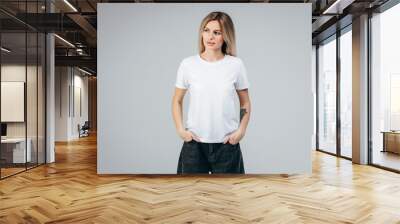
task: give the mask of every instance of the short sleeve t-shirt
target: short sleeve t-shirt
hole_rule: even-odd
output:
[[[239,108],[235,105],[236,90],[241,90],[249,88],[249,84],[245,67],[241,59],[237,57],[229,55],[225,55],[223,59],[213,62],[206,61],[198,54],[186,58],[182,60],[178,68],[176,82],[175,86],[182,89],[187,89],[190,95],[188,113],[186,124],[186,129],[198,136],[201,142],[208,143],[220,143],[224,141],[225,137],[239,128],[240,120]]]

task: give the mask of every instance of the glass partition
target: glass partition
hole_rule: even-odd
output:
[[[1,172],[2,178],[26,170],[26,162],[30,162],[31,156],[31,151],[26,150],[26,102],[26,77],[27,71],[26,60],[27,56],[26,47],[26,32],[20,32],[18,33],[1,33],[1,45],[2,49],[1,56],[1,101],[1,107],[0,105],[2,133],[0,149],[1,153],[2,168]]]
[[[22,22],[11,15],[0,12],[0,45],[1,49],[0,64],[0,93],[1,91],[0,104],[1,132],[2,134],[0,148],[0,177],[1,179],[37,166],[37,165],[45,163],[45,71],[45,64],[46,56],[45,47],[46,43],[45,34],[41,32],[32,26],[27,23]],[[15,11],[15,15],[21,16],[24,13],[41,13],[45,12],[44,5],[46,1],[0,1],[0,7]]]

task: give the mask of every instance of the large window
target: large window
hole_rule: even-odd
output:
[[[340,152],[341,156],[344,156],[350,158],[352,157],[352,38],[351,25],[345,29],[340,37],[340,123],[340,144],[341,142]]]
[[[400,170],[400,65],[399,61],[400,43],[400,34],[399,30],[400,18],[400,5],[397,5],[384,12],[373,16],[371,20],[372,44],[372,62],[371,85],[371,93],[372,97],[371,102],[372,106],[371,117],[372,123],[371,127],[372,147],[372,163],[378,165],[393,169]]]
[[[318,71],[318,134],[318,149],[330,153],[347,158],[352,158],[352,26],[349,25],[336,34],[339,36],[334,35],[320,43],[318,49],[317,63]]]
[[[318,52],[318,125],[318,149],[336,154],[336,74],[336,41],[335,36],[325,42],[319,45]]]

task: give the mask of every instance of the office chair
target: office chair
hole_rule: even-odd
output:
[[[79,123],[78,125],[79,133],[79,138],[82,137],[86,137],[90,134],[88,132],[90,128],[89,121],[85,121],[84,125],[80,127]]]

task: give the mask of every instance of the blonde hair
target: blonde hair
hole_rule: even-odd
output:
[[[210,13],[202,20],[199,31],[199,51],[200,55],[204,50],[205,52],[205,47],[203,42],[202,33],[208,22],[216,20],[217,21],[218,21],[221,28],[221,31],[223,36],[224,42],[222,46],[222,53],[227,54],[232,56],[236,56],[236,51],[235,34],[234,25],[229,15],[223,12],[216,11]]]

